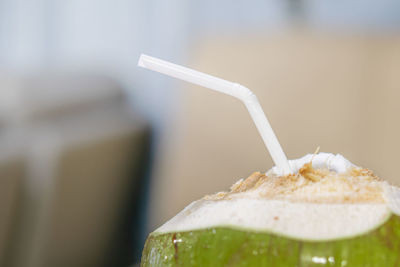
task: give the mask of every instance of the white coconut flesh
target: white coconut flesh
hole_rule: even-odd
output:
[[[289,161],[295,174],[283,177],[276,166],[265,174],[254,173],[246,179],[241,179],[232,186],[230,192],[220,192],[192,203],[170,220],[154,232],[161,233],[191,231],[216,227],[227,227],[244,230],[266,232],[301,240],[330,240],[351,237],[363,234],[379,227],[394,213],[400,216],[400,191],[398,187],[392,186],[385,181],[375,176],[371,171],[357,167],[340,155],[336,155],[325,153],[320,153]]]

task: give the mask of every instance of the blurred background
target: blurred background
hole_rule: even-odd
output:
[[[288,157],[295,158],[314,151],[319,145],[324,152],[340,153],[358,165],[370,168],[380,176],[399,185],[398,166],[400,143],[400,3],[394,0],[372,1],[254,0],[250,1],[120,0],[0,0],[0,266],[12,267],[83,266],[130,266],[138,263],[146,236],[191,202],[207,194],[228,189],[234,182],[256,171],[267,171],[273,164],[244,106],[235,99],[136,67],[140,52],[190,67],[250,87],[258,97]]]

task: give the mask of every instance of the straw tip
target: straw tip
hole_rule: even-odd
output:
[[[138,64],[136,64],[140,67],[144,67],[143,68],[145,67],[144,62],[144,58],[147,56],[145,54],[141,54],[138,61]]]

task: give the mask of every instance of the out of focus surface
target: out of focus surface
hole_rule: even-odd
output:
[[[400,128],[398,100],[400,96],[400,5],[395,1],[237,1],[140,0],[136,1],[87,0],[56,1],[50,0],[0,0],[0,266],[15,267],[77,266],[125,266],[138,263],[145,236],[191,202],[205,195],[226,189],[237,180],[255,171],[265,171],[272,167],[272,162],[244,106],[235,99],[136,67],[141,52],[187,66],[247,86],[256,93],[288,157],[295,158],[314,151],[319,145],[322,151],[340,153],[356,164],[373,169],[379,176],[400,185],[397,166]]]

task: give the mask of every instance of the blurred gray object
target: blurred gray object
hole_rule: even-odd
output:
[[[11,145],[7,144],[7,140],[1,137],[0,152],[0,266],[7,266],[6,261],[7,255],[10,251],[9,250],[12,237],[16,230],[15,226],[16,220],[16,212],[20,203],[21,197],[21,185],[25,170],[24,165],[24,161],[17,148]]]
[[[8,76],[0,81],[1,86],[0,117],[0,130],[20,145],[25,166],[17,168],[18,172],[26,173],[24,181],[21,185],[21,208],[16,211],[10,211],[14,206],[1,207],[1,211],[16,215],[15,233],[10,237],[13,241],[5,242],[3,232],[8,233],[7,227],[11,218],[6,221],[0,220],[0,261],[2,256],[2,251],[7,251],[6,266],[24,267],[69,266],[101,266],[105,263],[123,217],[130,194],[136,191],[135,184],[139,184],[141,169],[144,163],[143,159],[149,148],[149,128],[146,122],[131,111],[122,88],[113,80],[105,76],[51,73],[42,73],[33,75]],[[7,180],[10,175],[1,175],[2,182]],[[3,249],[5,243],[9,244],[7,250]],[[0,205],[8,205],[6,201]]]

